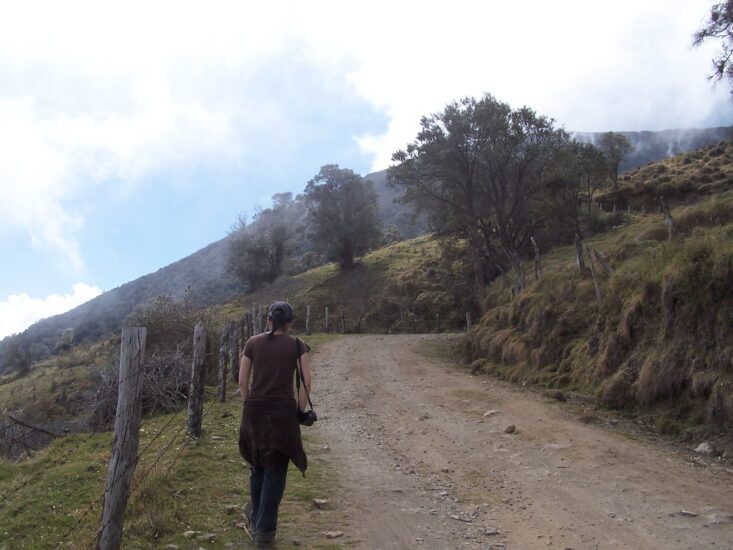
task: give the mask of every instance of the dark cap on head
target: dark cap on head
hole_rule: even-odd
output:
[[[268,318],[272,319],[275,313],[277,312],[277,315],[282,321],[287,322],[292,321],[295,317],[295,313],[293,307],[289,303],[282,301],[276,301],[269,306],[268,313]]]

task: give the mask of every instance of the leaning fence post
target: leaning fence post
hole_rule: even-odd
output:
[[[309,335],[311,334],[310,324],[311,322],[311,306],[307,304],[306,309],[306,334]]]
[[[539,280],[542,274],[541,261],[541,257],[540,253],[539,248],[533,236],[531,236],[530,239],[534,249],[535,271],[535,280]]]
[[[108,468],[101,523],[97,538],[97,550],[118,550],[121,545],[124,515],[132,479],[136,465],[141,417],[141,394],[143,383],[143,361],[145,350],[146,328],[123,328],[121,341],[117,407],[115,419],[113,449]]]
[[[664,212],[665,221],[668,231],[668,240],[672,241],[676,238],[677,234],[677,229],[674,220],[668,207],[662,195],[659,199],[660,205],[660,211]]]
[[[471,326],[472,328],[471,321],[471,316],[469,312],[467,312],[466,315],[466,331],[467,333],[471,331]]]
[[[329,333],[329,311],[327,305],[325,308],[325,332],[328,333]]]
[[[226,402],[227,369],[229,361],[229,346],[230,326],[229,322],[225,322],[221,329],[219,343],[219,360],[218,383],[218,387],[217,398],[219,402]]]
[[[593,283],[597,300],[600,303],[602,300],[602,295],[601,291],[600,286],[597,280],[593,257],[591,254],[590,250],[587,246],[587,251],[590,261],[590,266],[592,278]]]
[[[251,313],[247,313],[245,314],[246,326],[246,339],[250,338],[250,337],[254,336],[254,329],[252,317]]]
[[[201,434],[202,428],[202,420],[204,389],[204,364],[206,348],[206,331],[203,322],[198,322],[195,327],[193,342],[194,353],[192,366],[188,405],[187,432],[190,437],[198,438]]]
[[[233,383],[238,384],[238,378],[239,370],[238,366],[239,362],[239,347],[240,323],[232,320],[230,328],[230,361]]]

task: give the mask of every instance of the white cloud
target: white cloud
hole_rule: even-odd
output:
[[[99,288],[82,283],[75,283],[72,292],[64,295],[50,295],[44,298],[34,298],[25,293],[11,295],[5,300],[0,302],[0,339],[11,334],[19,333],[38,320],[68,311],[83,303],[88,301],[102,293]]]
[[[282,108],[270,98],[248,93],[259,73],[295,43],[299,60],[350,83],[354,90],[389,117],[386,133],[354,136],[376,169],[387,167],[392,152],[414,138],[422,115],[437,111],[454,98],[488,92],[516,106],[527,104],[573,130],[634,130],[703,125],[712,120],[733,120],[726,85],[712,92],[705,78],[710,68],[711,47],[691,50],[691,35],[705,16],[709,6],[683,0],[620,0],[611,4],[573,0],[557,2],[390,2],[379,0],[370,3],[336,2],[124,2],[113,7],[103,2],[21,2],[4,7],[0,28],[0,233],[23,230],[35,245],[55,252],[78,273],[83,263],[78,244],[90,191],[104,184],[106,192],[128,192],[153,172],[202,160],[244,164],[248,153],[256,154],[258,135],[273,128],[287,139],[308,139],[289,132]]]

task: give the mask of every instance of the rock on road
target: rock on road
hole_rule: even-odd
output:
[[[314,433],[329,447],[328,460],[338,484],[329,498],[347,513],[342,529],[349,534],[350,547],[374,549],[413,548],[521,549],[690,548],[733,548],[733,474],[694,462],[690,454],[648,441],[638,441],[595,425],[583,424],[556,404],[524,391],[462,371],[433,351],[456,342],[456,336],[439,335],[348,336],[321,346],[313,359],[315,392],[320,419]],[[513,433],[504,433],[511,424],[516,427]]]

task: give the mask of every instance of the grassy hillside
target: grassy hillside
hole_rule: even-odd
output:
[[[240,508],[246,501],[248,490],[248,470],[238,453],[237,442],[241,402],[231,386],[228,401],[222,404],[214,401],[215,387],[207,388],[202,438],[190,441],[185,434],[186,409],[145,419],[142,426],[138,461],[125,520],[124,547],[160,548],[170,543],[185,548],[192,544],[182,533],[192,530],[204,534],[213,533],[216,537],[213,543],[194,540],[196,547],[225,548],[228,542],[242,547],[247,539],[243,530],[234,525],[242,521]],[[71,435],[58,440],[32,458],[18,463],[0,460],[0,547],[7,550],[56,548],[63,541],[65,548],[93,548],[101,512],[101,503],[112,442],[112,432]],[[296,470],[291,471],[281,515],[279,548],[293,548],[297,544],[310,548],[334,548],[322,534],[334,524],[335,510],[316,510],[311,501],[315,498],[334,499],[330,493],[333,483],[324,464],[327,453],[315,430],[304,430],[305,445],[309,455],[309,468],[305,478]],[[325,337],[314,335],[308,341],[316,347]],[[227,506],[237,506],[236,510],[227,510]],[[343,517],[338,515],[339,524],[343,524]]]
[[[616,203],[624,210],[629,204],[634,211],[654,212],[658,210],[659,197],[663,196],[671,204],[693,203],[713,194],[733,189],[733,142],[723,142],[675,156],[667,160],[650,163],[622,174],[619,179],[620,189],[617,198],[612,191],[598,197],[598,202],[608,210]]]
[[[373,251],[361,258],[358,268],[342,273],[334,263],[312,269],[294,277],[284,277],[252,294],[237,299],[214,309],[217,319],[241,319],[251,308],[252,304],[265,305],[276,299],[288,298],[295,306],[299,316],[294,327],[298,330],[305,330],[305,307],[311,305],[313,330],[325,330],[325,307],[329,308],[332,330],[342,331],[341,316],[343,312],[347,332],[428,332],[460,329],[465,321],[465,314],[472,311],[467,261],[461,243],[453,243],[428,236],[422,236]]]
[[[596,249],[614,270],[609,274],[595,261],[603,299],[598,302],[590,272],[579,274],[573,246],[555,249],[543,258],[543,275],[512,300],[509,280],[499,279],[490,288],[487,304],[490,308],[467,342],[466,351],[474,370],[486,372],[511,380],[554,388],[567,388],[594,395],[601,406],[623,409],[650,417],[660,432],[686,435],[689,439],[708,432],[729,432],[733,426],[733,196],[730,175],[733,165],[733,149],[729,143],[650,165],[624,177],[622,193],[632,197],[674,193],[678,206],[671,211],[680,235],[669,242],[663,216],[651,208],[626,216],[625,224],[587,240],[588,247]]]
[[[632,146],[632,151],[622,162],[620,167],[622,171],[630,170],[651,162],[667,158],[688,151],[692,151],[730,139],[733,128],[729,127],[717,127],[713,128],[695,129],[694,128],[657,131],[631,131],[621,132],[629,141]],[[596,144],[601,133],[578,132],[574,134],[575,138],[581,141]]]

